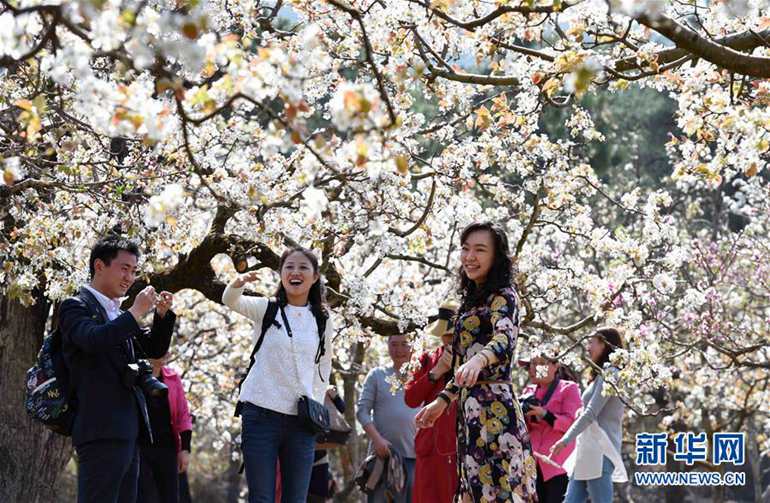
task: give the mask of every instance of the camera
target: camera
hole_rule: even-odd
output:
[[[152,373],[152,366],[145,360],[138,360],[136,363],[128,364],[124,370],[123,379],[125,385],[130,388],[134,385],[138,385],[145,395],[152,397],[163,398],[167,396],[168,392],[168,387],[163,383],[154,377]]]
[[[529,395],[520,399],[520,403],[523,415],[525,415],[531,410],[533,406],[541,406],[541,401],[533,395]],[[537,417],[531,417],[530,420],[537,421]]]

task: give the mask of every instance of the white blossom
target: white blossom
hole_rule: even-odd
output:
[[[667,273],[662,272],[653,277],[653,284],[656,289],[662,293],[667,294],[673,293],[676,287],[676,283],[674,279],[671,275]]]
[[[185,195],[183,187],[178,184],[168,184],[159,195],[151,197],[145,211],[145,218],[148,225],[153,226],[158,226],[165,222],[167,217],[175,211],[183,202]]]

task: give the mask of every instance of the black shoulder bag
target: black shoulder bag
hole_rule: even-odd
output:
[[[323,404],[306,395],[302,395],[298,400],[298,418],[301,424],[312,433],[316,435],[329,433],[330,428],[330,419],[329,412]],[[294,348],[293,335],[289,322],[284,311],[283,306],[280,306],[280,313],[293,348]],[[319,325],[319,348],[316,353],[315,361],[315,365],[319,365],[321,355],[323,355],[324,338],[324,334],[320,332],[321,327]],[[293,357],[295,368],[297,372],[297,377],[299,380],[299,371],[296,363],[296,359]]]

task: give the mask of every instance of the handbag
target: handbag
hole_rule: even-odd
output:
[[[298,417],[301,424],[316,435],[322,435],[328,433],[330,424],[329,413],[324,405],[303,394],[298,401]]]
[[[330,421],[329,412],[323,404],[306,395],[302,395],[298,400],[298,417],[300,424],[313,434],[317,435],[328,433],[330,426]],[[282,319],[285,325],[285,328],[292,345],[292,349],[294,349],[293,334],[287,317],[282,305],[280,309]],[[299,371],[296,365],[296,358],[292,357],[297,375],[299,381]],[[320,333],[318,337],[323,337]]]
[[[333,400],[326,394],[324,401],[324,405],[329,414],[330,422],[329,431],[318,438],[318,442],[322,444],[332,444],[343,445],[347,443],[352,433],[352,428],[347,421],[342,413],[336,407]]]

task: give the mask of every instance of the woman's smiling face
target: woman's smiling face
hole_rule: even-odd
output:
[[[461,259],[462,268],[469,280],[473,281],[478,285],[485,282],[495,260],[494,239],[492,233],[487,230],[478,230],[470,233],[462,244]]]
[[[311,262],[303,253],[298,251],[289,255],[286,259],[281,270],[281,282],[289,298],[294,299],[303,297],[307,297],[312,286],[319,278],[319,274],[315,271]]]

